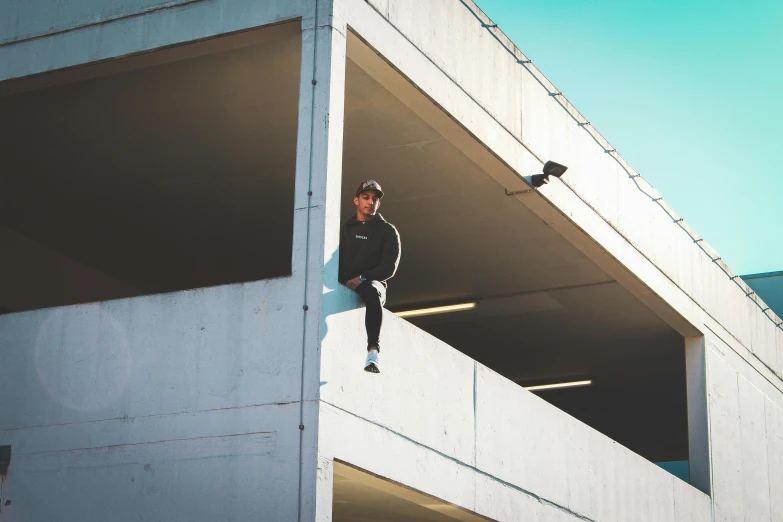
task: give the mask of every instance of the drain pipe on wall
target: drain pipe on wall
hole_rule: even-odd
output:
[[[313,152],[315,117],[315,106],[316,90],[319,9],[319,0],[314,0],[314,7],[315,15],[313,23],[313,47],[311,89],[308,171],[308,188],[304,274],[304,290],[303,301],[300,388],[299,429],[299,453],[298,486],[297,517],[298,522],[302,521],[302,490],[304,429],[305,369],[306,341],[307,318],[309,308],[307,302],[309,283],[309,263],[312,189],[313,169]]]

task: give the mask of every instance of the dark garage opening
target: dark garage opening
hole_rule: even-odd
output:
[[[278,277],[291,274],[293,211],[301,36],[298,22],[39,77],[13,84],[0,85],[0,144],[0,251],[1,310],[9,312]]]

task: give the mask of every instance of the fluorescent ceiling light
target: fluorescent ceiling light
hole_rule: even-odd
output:
[[[467,302],[458,304],[443,306],[420,309],[396,312],[396,315],[400,317],[413,317],[446,313],[469,310],[476,308],[478,302]]]
[[[577,381],[561,383],[550,384],[524,387],[527,391],[544,390],[548,389],[565,388],[585,386],[592,384],[592,380],[583,380],[581,381]]]

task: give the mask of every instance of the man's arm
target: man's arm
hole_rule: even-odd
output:
[[[345,269],[345,264],[344,260],[347,243],[347,236],[345,226],[341,226],[340,233],[339,255],[338,278],[338,282],[344,283],[348,276],[344,273]]]
[[[368,280],[373,280],[384,281],[390,278],[396,273],[401,253],[401,248],[399,235],[394,225],[388,224],[384,231],[382,246],[383,249],[381,263],[375,268],[362,274]]]

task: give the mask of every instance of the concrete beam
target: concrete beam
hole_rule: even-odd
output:
[[[93,78],[108,76],[141,69],[228,51],[252,45],[264,45],[301,32],[301,23],[299,19],[263,26],[225,35],[188,42],[184,45],[175,45],[150,51],[144,51],[124,56],[120,59],[113,59],[98,61],[58,70],[50,74],[35,74],[5,81],[0,81],[0,96],[9,95],[24,91],[40,89],[87,80]]]
[[[136,0],[128,2],[122,0],[74,2],[58,0],[46,4],[48,9],[43,10],[37,2],[14,1],[3,3],[0,13],[0,82],[8,80],[144,52],[290,20],[311,16],[315,0],[278,0],[259,2],[252,0],[177,0],[163,2],[159,0]]]

